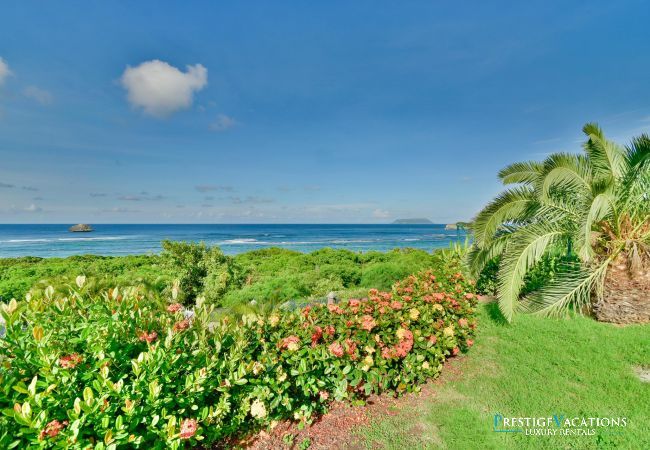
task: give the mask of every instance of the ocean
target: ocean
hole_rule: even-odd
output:
[[[161,241],[166,239],[180,241],[202,241],[211,246],[217,245],[228,255],[274,246],[303,252],[307,252],[327,247],[348,249],[354,251],[385,251],[397,248],[411,247],[430,251],[434,249],[448,246],[450,242],[459,241],[464,242],[466,236],[464,231],[446,230],[444,224],[420,225],[391,224],[387,225],[357,225],[267,224],[92,224],[95,231],[88,233],[72,233],[68,231],[70,225],[54,224],[41,225],[24,224],[20,225],[0,225],[0,257],[38,256],[43,257],[62,257],[81,254],[110,255],[126,255],[156,253],[161,252]]]

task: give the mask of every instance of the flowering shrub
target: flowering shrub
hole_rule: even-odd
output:
[[[186,315],[180,306],[151,302],[139,289],[113,290],[100,297],[84,296],[81,289],[58,295],[50,289],[43,296],[3,305],[2,312],[7,328],[6,338],[0,341],[0,448],[50,447],[113,448],[120,446],[140,448],[180,448],[188,445],[207,444],[287,418],[306,421],[324,411],[331,400],[360,399],[371,393],[409,391],[439,373],[445,359],[471,347],[476,326],[474,287],[460,276],[443,268],[410,276],[395,285],[390,293],[371,289],[366,297],[328,306],[316,305],[293,312],[275,313],[268,317],[248,315],[239,319],[227,318],[215,323],[212,308],[199,302],[193,315]]]

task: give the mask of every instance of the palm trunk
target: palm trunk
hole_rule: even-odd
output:
[[[646,268],[631,274],[627,266],[625,257],[621,256],[610,265],[605,280],[603,298],[593,306],[594,314],[599,321],[627,324],[632,323],[643,323],[650,322],[650,269]]]

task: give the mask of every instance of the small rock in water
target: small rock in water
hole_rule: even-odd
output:
[[[90,225],[86,224],[78,224],[69,228],[70,233],[71,232],[89,232],[94,231],[92,227]]]

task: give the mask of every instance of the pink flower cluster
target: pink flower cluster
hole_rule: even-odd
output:
[[[312,347],[316,347],[323,335],[323,330],[320,326],[316,326],[313,333],[311,337],[311,345]]]
[[[341,344],[337,342],[333,342],[335,343],[330,344],[328,348],[328,349],[334,356],[338,357],[342,357],[344,354],[344,350]]]
[[[404,357],[410,352],[413,347],[413,343],[414,341],[412,332],[409,330],[405,330],[404,336],[398,343],[395,347],[395,355],[400,358]]]
[[[53,420],[46,424],[45,428],[41,431],[39,435],[39,439],[42,440],[46,437],[53,438],[57,436],[68,424],[68,421],[61,422],[58,420]]]
[[[140,341],[146,342],[150,344],[156,340],[158,336],[156,332],[154,331],[150,333],[148,333],[144,331],[138,336]]]
[[[412,350],[414,341],[412,332],[410,330],[404,329],[401,338],[397,344],[392,347],[383,347],[381,354],[384,359],[401,358],[406,357],[408,353]]]
[[[343,314],[344,312],[340,306],[335,304],[328,304],[327,307],[330,312],[336,314]]]
[[[194,436],[197,430],[198,426],[196,419],[185,419],[181,422],[180,431],[180,439],[189,439]]]
[[[298,336],[292,335],[282,339],[279,343],[279,347],[282,349],[288,349],[292,344],[297,346],[300,342],[300,338]]]
[[[173,303],[175,304],[171,304],[167,307],[167,311],[170,313],[175,313],[180,312],[183,308],[181,304],[179,303]]]
[[[372,316],[368,315],[365,315],[361,317],[361,328],[367,331],[371,331],[376,325],[376,323]]]
[[[361,300],[359,299],[350,299],[348,303],[351,312],[355,314],[358,312],[361,305]]]
[[[345,344],[346,353],[352,360],[356,360],[357,358],[356,352],[357,348],[357,344],[351,339],[346,339]]]
[[[59,363],[61,367],[69,369],[76,367],[83,359],[80,355],[76,353],[72,353],[72,354],[60,357],[59,359]]]
[[[173,327],[173,331],[176,332],[184,331],[190,327],[190,324],[189,320],[185,319],[174,324]]]

